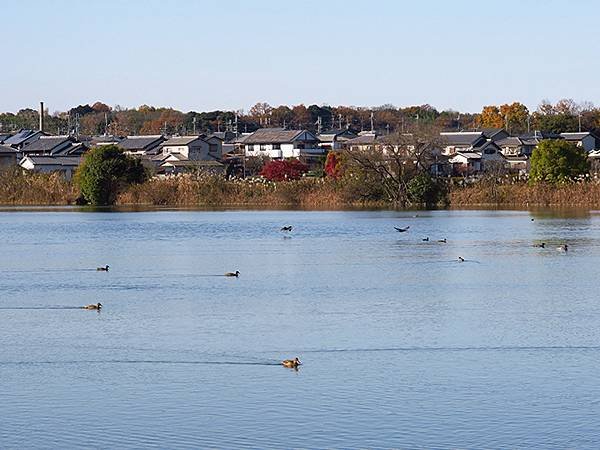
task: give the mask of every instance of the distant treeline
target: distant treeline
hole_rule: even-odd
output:
[[[316,105],[272,106],[266,103],[258,103],[247,111],[235,111],[183,112],[170,108],[143,105],[137,108],[111,107],[101,102],[77,106],[67,111],[47,114],[45,125],[46,131],[55,134],[71,134],[94,135],[107,133],[113,135],[186,134],[235,130],[240,133],[251,132],[262,127],[283,127],[316,131],[347,127],[357,132],[374,128],[381,132],[407,132],[423,124],[446,130],[472,130],[484,128],[504,128],[514,135],[534,130],[557,133],[582,130],[589,131],[600,127],[600,109],[588,102],[577,103],[569,99],[563,99],[554,104],[545,101],[540,104],[536,111],[529,111],[525,105],[517,102],[509,104],[485,106],[480,113],[465,113],[452,110],[438,111],[435,107],[428,105],[397,107],[389,104],[371,108],[348,106],[320,106]],[[38,125],[38,111],[28,108],[13,113],[0,113],[0,133],[25,128],[35,129]]]

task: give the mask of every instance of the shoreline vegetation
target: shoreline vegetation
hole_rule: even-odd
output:
[[[409,209],[426,206],[414,203],[405,208],[398,208],[394,202],[378,198],[364,188],[363,180],[358,180],[354,183],[338,180],[305,177],[298,180],[276,182],[259,179],[237,180],[228,180],[218,176],[192,174],[160,178],[152,178],[142,183],[128,186],[117,197],[115,206],[213,207],[288,207],[306,209],[383,208],[390,209]],[[532,184],[525,181],[509,181],[500,183],[496,180],[483,179],[468,185],[455,181],[447,183],[448,187],[445,199],[436,206],[453,208],[481,206],[492,207],[600,207],[600,181],[594,180],[555,184],[538,183]],[[4,172],[0,178],[0,206],[58,206],[81,205],[81,194],[76,182],[66,180],[59,174],[25,173],[21,171]]]

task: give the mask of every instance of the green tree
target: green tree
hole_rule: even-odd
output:
[[[440,181],[433,178],[426,172],[422,172],[411,179],[408,183],[408,192],[410,200],[414,203],[418,203],[426,205],[428,207],[434,206],[439,202],[444,199],[445,193],[445,186]]]
[[[588,173],[589,169],[589,164],[586,151],[569,142],[562,140],[544,140],[538,144],[531,157],[531,162],[530,179],[534,182],[543,182],[556,183],[570,181],[581,175]]]
[[[147,178],[147,174],[140,160],[126,155],[115,144],[95,148],[87,153],[77,173],[76,180],[83,196],[88,203],[95,205],[113,205],[120,191],[130,184],[143,182]]]

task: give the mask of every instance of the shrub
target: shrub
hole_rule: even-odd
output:
[[[589,164],[585,150],[576,146],[575,144],[562,140],[544,140],[538,144],[531,157],[531,161],[530,179],[533,183],[540,182],[557,183],[571,181],[580,176],[589,172]]]
[[[145,181],[147,174],[140,160],[126,155],[114,144],[95,148],[87,153],[76,175],[76,181],[85,200],[89,203],[95,205],[109,205],[114,204],[120,191],[129,185]]]
[[[263,168],[261,172],[261,175],[268,180],[273,181],[287,181],[299,179],[304,174],[308,171],[308,166],[297,159],[292,159],[288,160],[274,160],[267,163]]]

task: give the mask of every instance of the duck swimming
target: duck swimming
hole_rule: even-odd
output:
[[[545,248],[545,243],[543,242],[539,244],[534,244],[534,247],[541,248]]]
[[[440,239],[436,242],[441,243],[446,243],[447,241],[445,237],[444,239]]]
[[[82,309],[93,310],[99,310],[102,308],[102,304],[100,303],[96,303],[98,304],[92,304],[85,306],[82,307]]]
[[[565,244],[557,248],[558,251],[567,252],[568,250],[568,246],[569,245]]]
[[[296,368],[300,365],[302,364],[298,358],[296,356],[296,358],[292,360],[290,359],[282,361],[282,365],[285,367],[290,368]]]
[[[95,270],[100,271],[104,271],[108,272],[109,270],[109,265],[107,265],[103,267],[99,267]]]
[[[285,226],[280,229],[280,231],[287,232],[291,232],[293,228],[293,226],[289,225],[291,226]]]
[[[459,262],[464,262],[465,260],[463,257],[459,256],[458,259]]]
[[[426,237],[422,239],[422,241],[427,242],[429,241],[429,237]]]
[[[240,273],[240,272],[236,270],[235,272],[228,272],[224,274],[224,276],[229,277],[239,277]]]

